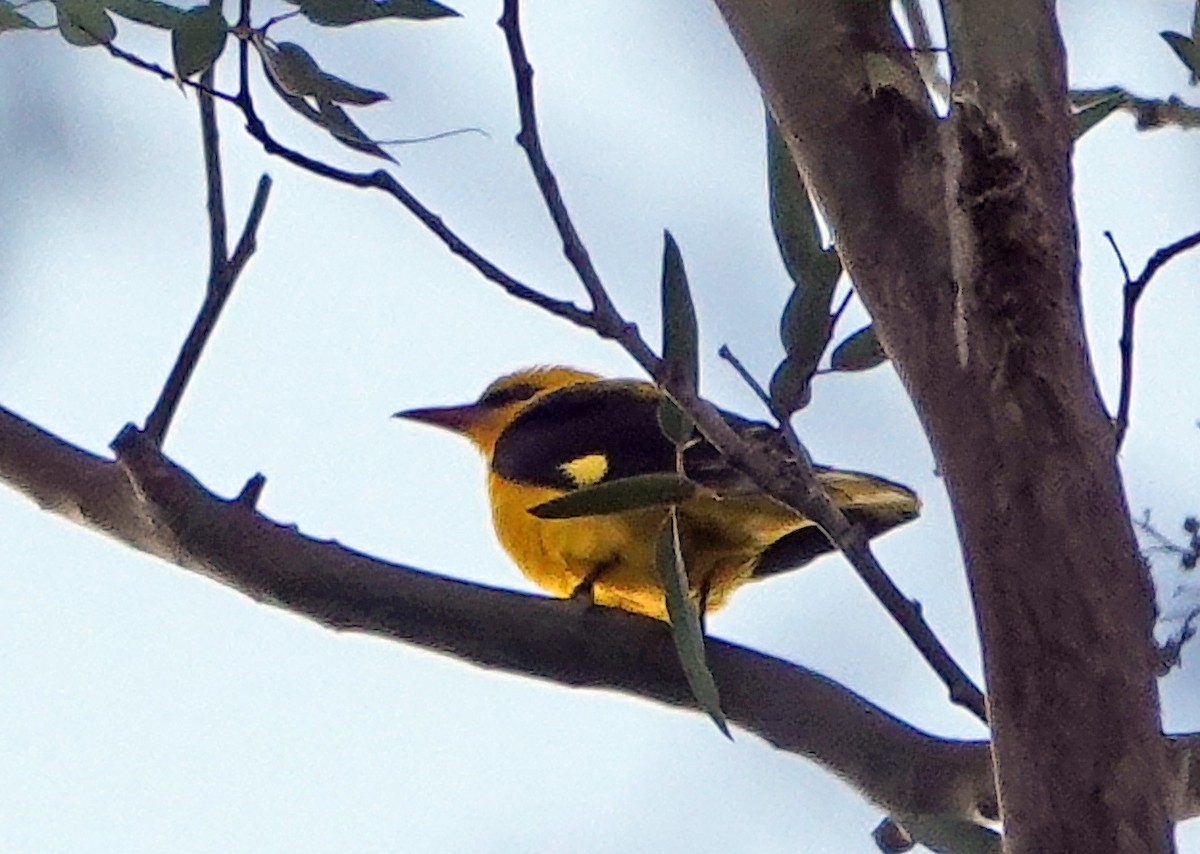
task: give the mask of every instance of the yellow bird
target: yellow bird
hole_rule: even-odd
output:
[[[667,508],[654,506],[614,514],[558,519],[538,519],[529,509],[575,489],[633,475],[676,471],[676,449],[660,430],[657,413],[663,393],[650,382],[611,379],[564,367],[543,367],[516,372],[493,381],[476,402],[461,406],[404,410],[394,416],[446,428],[469,438],[486,457],[493,523],[500,542],[527,577],[554,596],[567,597],[589,590],[595,603],[666,619],[664,595],[655,564],[655,545]],[[801,566],[833,548],[819,526],[764,495],[747,477],[728,465],[708,442],[696,439],[682,453],[685,475],[708,489],[679,505],[680,541],[691,590],[703,610],[715,609],[742,583]],[[816,466],[817,475],[845,514],[872,537],[917,517],[921,505],[913,490],[868,474]],[[723,412],[738,432],[765,435],[778,453],[786,453],[786,444],[776,428]]]

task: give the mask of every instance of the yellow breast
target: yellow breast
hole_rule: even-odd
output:
[[[564,519],[538,519],[528,509],[562,494],[562,490],[514,484],[494,474],[488,478],[494,526],[502,546],[528,578],[552,595],[565,598],[573,594],[587,578],[593,578],[592,597],[594,602],[666,620],[664,595],[655,564],[655,542],[667,511],[660,507],[615,514]],[[756,509],[760,525],[735,524],[746,501],[709,499],[689,502],[680,513],[681,541],[689,582],[695,595],[704,591],[707,609],[718,607],[733,589],[751,577],[756,559],[768,545],[804,523],[781,513],[773,526],[761,525],[761,508]]]

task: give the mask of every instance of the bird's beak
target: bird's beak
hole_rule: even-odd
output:
[[[476,421],[478,414],[478,409],[474,404],[460,406],[420,408],[405,410],[394,413],[393,417],[411,420],[447,429],[460,434],[468,434],[470,428]]]

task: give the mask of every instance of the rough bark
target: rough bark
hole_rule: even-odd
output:
[[[839,250],[923,421],[953,504],[982,640],[1001,805],[1008,851],[1170,851],[1167,776],[1152,658],[1153,599],[1148,574],[1138,555],[1117,465],[1113,434],[1092,374],[1081,318],[1074,218],[1071,201],[1071,129],[1062,49],[1052,6],[1040,0],[999,4],[966,0],[946,4],[956,93],[947,119],[936,116],[884,4],[828,0],[717,0],[834,232]]]

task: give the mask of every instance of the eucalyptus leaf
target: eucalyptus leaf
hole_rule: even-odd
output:
[[[353,149],[395,162],[391,156],[362,132],[346,113],[334,104],[327,102],[319,102],[318,107],[312,106],[305,98],[294,95],[284,90],[271,72],[266,55],[260,51],[264,64],[268,71],[267,80],[278,96],[290,107],[306,119],[322,127],[343,144]]]
[[[1073,113],[1074,124],[1073,137],[1076,141],[1084,134],[1127,103],[1128,97],[1125,93],[1119,90],[1113,90],[1108,96],[1097,100]]]
[[[60,33],[67,42],[77,46],[88,47],[111,42],[116,34],[115,24],[98,0],[55,0],[57,23]]]
[[[664,231],[664,247],[661,280],[661,302],[663,325],[663,370],[694,390],[698,384],[698,323],[682,257],[677,244],[669,231]]]
[[[717,686],[707,663],[703,632],[697,606],[690,594],[690,588],[680,541],[677,512],[673,508],[661,526],[656,545],[656,567],[663,585],[672,638],[686,679],[696,702],[726,737],[732,738],[720,704]]]
[[[831,368],[836,371],[854,372],[868,370],[887,361],[887,356],[872,326],[868,325],[857,331],[841,342],[834,351],[831,357]]]
[[[345,145],[361,152],[394,162],[394,158],[363,132],[341,107],[324,99],[319,99],[318,106],[319,124],[326,128],[333,136]]]
[[[357,0],[288,0],[299,6],[302,13],[314,23],[325,26],[342,26],[384,18],[426,20],[460,16],[457,12],[433,0]]]
[[[813,369],[810,365],[803,364],[789,357],[785,357],[776,369],[769,382],[769,396],[773,413],[782,418],[786,418],[805,407],[811,402]]]
[[[538,518],[558,519],[612,514],[641,509],[668,506],[682,502],[700,493],[704,488],[683,476],[675,473],[660,472],[632,476],[577,489],[533,507],[528,511]]]
[[[209,69],[223,51],[230,26],[223,16],[219,5],[204,5],[185,10],[172,30],[172,53],[177,77],[184,79]]]
[[[9,30],[37,28],[37,24],[31,19],[18,12],[14,6],[6,0],[0,0],[0,32]]]
[[[103,0],[103,5],[110,11],[128,20],[162,29],[172,29],[177,26],[184,13],[182,9],[154,0]]]
[[[795,283],[832,289],[841,272],[841,262],[836,252],[823,247],[819,227],[807,189],[773,117],[767,112],[768,175],[771,219],[774,235],[787,271]]]
[[[299,44],[288,42],[274,44],[264,41],[259,46],[260,54],[269,75],[280,88],[292,96],[359,105],[367,105],[388,99],[386,93],[363,88],[323,71],[313,57]]]
[[[660,290],[663,325],[663,374],[674,381],[681,382],[692,390],[698,386],[698,323],[682,257],[677,244],[669,231],[664,231],[664,247]],[[690,418],[670,399],[664,398],[658,409],[659,424],[665,435],[677,445],[684,443],[692,436],[694,426]]]
[[[832,330],[832,319],[831,310],[836,282],[817,284],[798,282],[786,303],[780,319],[780,336],[785,352],[796,364],[796,368],[806,371],[809,376],[814,372],[829,342]]]
[[[1179,58],[1190,71],[1190,84],[1195,85],[1200,76],[1200,44],[1183,34],[1171,31],[1164,31],[1159,34],[1168,44]]]

